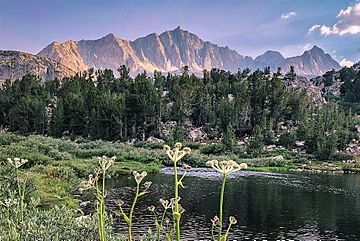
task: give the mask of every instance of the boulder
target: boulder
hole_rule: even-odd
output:
[[[148,142],[157,143],[163,144],[166,142],[164,140],[157,138],[156,138],[152,136],[147,139]]]
[[[207,139],[207,136],[205,132],[203,132],[201,128],[195,128],[190,130],[189,129],[188,136],[188,137],[191,141],[196,142],[201,142],[206,139]]]

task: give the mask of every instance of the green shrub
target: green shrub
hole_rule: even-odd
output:
[[[282,157],[283,156],[275,156],[277,157],[272,157],[256,158],[252,159],[244,160],[249,166],[254,167],[282,167],[287,166],[290,162]]]
[[[77,176],[73,168],[69,166],[55,165],[57,164],[53,165],[45,165],[47,166],[42,165],[38,165],[31,168],[30,170],[33,172],[44,174],[50,177],[52,177],[64,180],[72,180],[77,179]]]
[[[163,143],[158,143],[146,141],[139,141],[134,144],[134,147],[137,147],[151,149],[162,149],[164,145]]]
[[[296,153],[292,152],[293,151],[288,149],[282,148],[276,148],[272,150],[265,150],[261,153],[261,157],[267,157],[282,156],[286,159],[293,159],[296,155]]]
[[[211,144],[203,146],[200,149],[200,151],[201,153],[210,155],[213,154],[219,154],[224,153],[225,150],[224,145],[220,144]]]
[[[307,162],[312,161],[314,160],[314,156],[309,154],[302,154],[301,156],[297,156],[293,159],[293,163],[302,164],[309,163]]]
[[[96,240],[96,224],[93,217],[83,217],[77,218],[77,214],[75,210],[69,209],[65,207],[57,207],[47,210],[43,210],[36,208],[31,208],[28,212],[32,215],[28,215],[20,229],[14,228],[16,227],[9,228],[7,221],[12,219],[9,213],[4,210],[0,210],[0,240],[26,240],[30,241],[65,240],[79,240],[79,236],[82,240],[87,241]],[[5,209],[3,206],[1,209]]]
[[[341,152],[336,152],[333,156],[332,154],[331,161],[338,161],[349,160],[353,159],[353,157],[345,153]]]
[[[10,145],[10,144],[19,142],[20,141],[24,139],[25,137],[11,133],[5,132],[0,132],[0,146]]]
[[[196,150],[200,149],[203,145],[201,143],[197,142],[185,142],[183,145],[186,147],[188,147],[192,149],[192,150]]]
[[[281,134],[279,138],[279,142],[278,140],[279,145],[283,146],[287,148],[289,148],[295,144],[296,138],[296,134],[291,132],[285,132]]]
[[[44,208],[50,208],[56,205],[64,205],[71,208],[77,208],[78,204],[76,200],[69,194],[76,190],[78,186],[78,181],[74,180],[69,181],[67,180],[54,177],[39,173],[32,173],[29,177],[30,188],[29,189],[29,196],[40,200],[40,206]]]

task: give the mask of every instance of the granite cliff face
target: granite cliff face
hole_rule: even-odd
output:
[[[258,68],[269,66],[275,71],[277,67],[281,67],[284,72],[290,71],[290,66],[294,66],[295,70],[298,75],[309,77],[313,77],[321,75],[330,70],[335,69],[340,69],[341,67],[330,55],[325,53],[320,47],[314,46],[313,48],[305,52],[300,56],[285,58],[279,52],[273,51],[268,51],[261,55],[255,58],[255,67]]]
[[[254,59],[254,65],[259,68],[262,68],[269,65],[272,71],[276,71],[278,67],[279,67],[283,68],[287,61],[287,60],[280,52],[268,50],[263,54],[259,56]]]
[[[67,67],[62,65],[55,61],[48,58],[33,55],[17,51],[8,51],[0,50],[0,83],[8,79],[13,80],[18,79],[22,77],[27,74],[33,74],[39,76],[40,79],[44,81],[50,79],[58,78],[62,78],[66,76],[70,76],[75,74],[75,72]]]
[[[275,71],[277,67],[281,67],[284,71],[288,71],[292,64],[299,75],[310,76],[315,76],[320,75],[331,69],[336,69],[340,68],[339,64],[321,49],[316,46],[312,49],[299,56],[288,58],[284,58],[279,52],[269,51],[254,59],[250,57],[241,55],[234,50],[232,50],[227,47],[221,47],[217,45],[201,39],[196,35],[184,30],[179,27],[173,30],[165,32],[159,35],[154,33],[138,39],[134,41],[123,40],[111,34],[96,40],[69,41],[62,43],[53,42],[38,53],[38,56],[42,56],[50,58],[62,64],[75,71],[83,71],[92,67],[99,69],[109,68],[115,70],[121,65],[127,65],[131,70],[133,74],[145,71],[151,73],[155,70],[166,72],[177,72],[185,65],[189,66],[189,71],[197,73],[201,73],[203,69],[209,69],[216,68],[233,71],[246,68],[254,69],[269,66]]]
[[[303,55],[294,57],[288,58],[284,69],[289,69],[293,65],[296,71],[302,69],[298,73],[303,76],[314,77],[323,74],[328,71],[334,69],[340,69],[341,67],[330,55],[325,53],[320,47],[314,46],[311,50],[305,51]]]
[[[164,72],[175,72],[187,65],[192,72],[200,72],[204,69],[218,68],[235,71],[239,68],[251,67],[252,61],[251,57],[245,57],[232,50],[227,47],[220,47],[209,42],[205,42],[195,35],[183,30],[178,27],[172,31],[167,31],[159,35],[153,34],[131,41],[123,40],[111,34],[97,40],[68,41],[63,43],[54,42],[49,45],[38,53],[38,56],[42,56],[50,58],[76,71],[82,71],[92,67],[98,69],[103,68],[110,68],[115,70],[121,65],[126,65],[131,68],[132,73],[137,73],[145,71],[152,73],[155,69]]]

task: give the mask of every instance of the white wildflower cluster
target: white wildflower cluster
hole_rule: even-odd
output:
[[[212,220],[211,218],[212,226],[216,227],[220,227],[221,225],[220,220],[218,216],[215,216]]]
[[[1,206],[5,206],[5,207],[9,208],[13,206],[17,205],[17,200],[15,199],[3,199],[5,200],[0,200],[0,204]]]
[[[172,204],[173,203],[169,202],[169,200],[160,199],[159,201],[160,203],[164,208],[164,209],[168,209],[171,208]]]
[[[81,186],[79,190],[80,192],[85,190],[93,188],[95,186],[96,178],[97,177],[94,177],[91,173],[88,177],[88,180],[83,181],[81,182]]]
[[[175,212],[176,203],[178,206],[178,213],[183,214],[185,211],[185,209],[181,206],[179,202],[180,202],[181,198],[179,196],[176,200],[176,198],[171,198],[170,201],[170,205],[172,208],[173,212]]]
[[[228,161],[222,161],[212,160],[206,162],[206,165],[225,175],[225,174],[229,174],[240,170],[243,169],[247,168],[249,166],[245,163],[237,164],[236,162],[232,160]]]
[[[188,147],[184,147],[186,148],[180,149],[182,148],[182,144],[179,142],[177,142],[174,146],[174,148],[172,149],[167,145],[164,146],[163,149],[168,156],[172,161],[176,163],[177,162],[183,157],[191,152],[191,149]]]
[[[144,192],[145,192],[151,187],[152,183],[151,181],[148,181],[143,184],[144,188]]]
[[[114,163],[116,159],[116,156],[114,156],[110,158],[106,156],[102,156],[97,158],[98,160],[102,170],[105,171],[109,169]]]
[[[141,173],[140,173],[136,171],[135,172],[134,170],[133,175],[137,184],[140,184],[143,179],[147,176],[147,172],[145,171],[144,171]]]
[[[120,199],[119,199],[115,201],[115,204],[120,207],[124,205],[124,201]]]
[[[186,164],[182,164],[182,168],[186,171],[189,171],[191,168],[191,166]]]
[[[150,212],[154,212],[155,211],[155,207],[152,205],[153,206],[149,206],[148,209]]]
[[[19,168],[23,165],[29,161],[26,159],[16,158],[10,159],[12,158],[7,158],[7,161],[13,166],[18,169]]]

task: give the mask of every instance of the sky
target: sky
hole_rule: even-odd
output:
[[[279,51],[286,57],[300,55],[314,45],[321,47],[335,59],[343,64],[349,64],[360,61],[360,0],[354,0],[181,0],[131,0],[127,1],[119,0],[0,0],[0,49],[7,49],[18,50],[34,54],[53,41],[62,42],[68,40],[97,39],[111,33],[123,39],[132,40],[155,32],[159,34],[167,30],[171,30],[179,26],[183,29],[195,34],[204,40],[223,46],[227,46],[243,55],[255,57],[269,50]]]

